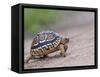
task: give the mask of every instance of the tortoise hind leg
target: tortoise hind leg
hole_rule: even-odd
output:
[[[28,63],[31,58],[32,60],[32,55],[30,55],[26,57],[25,62],[26,63]]]
[[[61,51],[60,55],[64,57],[66,57],[65,51],[66,53],[64,45],[62,43],[60,46],[60,51]]]

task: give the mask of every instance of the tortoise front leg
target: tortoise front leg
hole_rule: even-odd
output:
[[[66,52],[65,49],[64,45],[62,43],[60,46],[60,51],[61,51],[60,55],[64,57],[66,57],[65,52]]]
[[[49,56],[47,55],[42,56],[45,58],[46,58]]]

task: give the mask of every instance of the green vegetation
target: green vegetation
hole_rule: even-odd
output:
[[[29,32],[36,32],[44,28],[44,27],[48,27],[52,24],[56,22],[56,18],[58,13],[56,12],[58,11],[44,9],[33,9],[27,8],[25,9],[24,10],[24,22],[25,30]]]

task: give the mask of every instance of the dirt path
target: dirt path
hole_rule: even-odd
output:
[[[65,35],[66,31],[63,31],[63,33],[61,33],[62,35],[66,37],[66,36],[70,38],[69,47],[66,53],[67,56],[66,57],[62,57],[59,55],[59,51],[54,53],[50,54],[48,58],[35,60],[33,59],[32,61],[31,59],[29,63],[24,65],[24,68],[27,69],[42,68],[58,67],[62,67],[75,66],[91,65],[94,65],[94,42],[93,44],[94,37],[93,32],[94,34],[93,25],[91,27],[91,24],[89,24],[90,26],[83,25],[86,27],[74,29],[70,29],[70,30],[66,32],[68,32],[67,34],[69,35]],[[25,56],[26,58],[27,54],[29,54],[30,47],[32,39],[27,39],[29,40],[25,40]]]

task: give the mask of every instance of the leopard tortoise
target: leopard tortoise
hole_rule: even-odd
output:
[[[60,51],[60,55],[65,57],[66,56],[65,53],[68,48],[68,46],[69,38],[65,38],[60,35],[57,33],[53,31],[44,31],[40,32],[34,35],[33,38],[32,45],[31,43],[30,53],[27,58],[25,62],[28,63],[30,59],[35,58],[40,58],[47,57],[49,53],[53,53],[53,52],[61,50]]]

